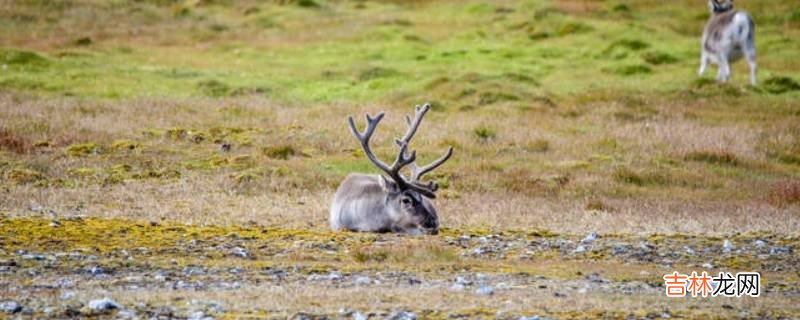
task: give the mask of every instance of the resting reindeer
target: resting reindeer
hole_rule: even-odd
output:
[[[755,25],[750,15],[746,12],[733,9],[733,0],[709,0],[709,5],[711,12],[711,16],[705,27],[702,39],[701,65],[698,74],[702,76],[709,62],[717,64],[719,69],[716,80],[725,82],[730,79],[731,71],[729,65],[745,56],[750,68],[750,79],[752,85],[756,85],[756,70]]]
[[[416,107],[415,118],[406,117],[408,129],[404,136],[396,141],[399,150],[394,163],[390,166],[379,160],[370,148],[369,141],[384,114],[380,113],[374,118],[366,114],[367,126],[364,132],[359,132],[352,116],[348,119],[352,132],[360,142],[362,148],[369,160],[387,175],[370,175],[354,173],[347,176],[336,191],[330,213],[330,223],[333,230],[344,230],[370,232],[398,232],[414,234],[424,233],[437,235],[439,225],[436,211],[428,199],[433,199],[438,186],[435,182],[421,183],[422,176],[438,167],[450,158],[454,148],[449,148],[444,156],[424,167],[417,167],[415,163],[416,151],[407,154],[410,140],[416,132],[425,114],[430,108],[429,104]],[[407,179],[400,171],[405,167],[411,168],[411,178]]]

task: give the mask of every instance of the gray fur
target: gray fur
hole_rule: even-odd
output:
[[[400,191],[395,184],[385,177],[378,175],[368,175],[355,173],[349,175],[340,185],[334,197],[330,213],[330,224],[333,230],[343,230],[367,232],[398,232],[416,234],[423,233],[434,234],[438,233],[438,215],[428,199],[411,190]],[[403,199],[407,199],[408,204],[402,204]]]
[[[701,55],[701,62],[698,74],[703,75],[709,62],[717,64],[719,68],[716,80],[724,82],[729,80],[731,75],[730,64],[745,56],[750,68],[750,79],[752,85],[756,85],[756,71],[757,73],[755,38],[755,25],[752,18],[747,12],[734,10],[732,0],[709,0],[709,7],[711,11],[711,16],[705,27],[702,38]]]

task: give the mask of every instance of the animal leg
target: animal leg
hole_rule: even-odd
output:
[[[709,60],[709,59],[706,53],[704,51],[701,55],[699,71],[698,72],[698,76],[703,76],[703,75],[705,72],[706,71]]]
[[[748,62],[750,70],[750,77],[751,85],[755,86],[757,83],[757,71],[756,54],[754,46],[750,46],[752,47],[749,47],[746,53],[747,62]]]
[[[730,69],[729,64],[726,58],[727,57],[719,57],[718,64],[719,68],[718,71],[717,80],[721,82],[727,82],[730,77]]]

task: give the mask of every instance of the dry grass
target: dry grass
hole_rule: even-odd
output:
[[[0,96],[0,106],[5,118],[6,133],[13,133],[15,141],[41,141],[25,153],[2,153],[7,192],[0,194],[0,209],[16,216],[39,215],[28,208],[41,206],[57,215],[80,215],[227,224],[254,222],[265,225],[326,229],[327,205],[337,184],[349,171],[375,171],[362,157],[345,126],[345,116],[379,108],[340,104],[284,108],[275,102],[252,97],[217,100],[146,99],[116,102],[88,101],[71,98],[49,99],[6,94]],[[760,231],[795,234],[800,222],[790,188],[776,187],[772,197],[766,200],[759,190],[784,180],[790,170],[768,162],[759,142],[760,130],[739,126],[712,126],[690,119],[666,119],[619,126],[614,121],[601,124],[612,104],[578,118],[494,109],[491,119],[460,112],[432,112],[414,144],[423,160],[434,158],[447,145],[456,145],[456,156],[435,176],[445,188],[438,202],[444,227],[509,229],[544,228],[567,233],[601,232],[649,233],[726,233]],[[403,130],[400,114],[409,110],[391,107],[374,143],[385,158],[392,154],[391,136]],[[493,140],[477,139],[467,128],[496,127]],[[597,135],[585,137],[578,130],[592,122]],[[729,166],[742,161],[755,162],[758,166]],[[539,125],[532,127],[524,124],[534,118]],[[79,107],[99,110],[87,115]],[[231,144],[231,151],[221,149],[223,142]],[[601,197],[604,207],[591,203]],[[778,133],[791,134],[791,126]],[[776,225],[765,221],[786,221]]]

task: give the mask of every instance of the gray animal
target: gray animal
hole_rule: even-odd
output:
[[[355,173],[348,175],[336,191],[330,211],[330,222],[332,230],[345,230],[365,232],[393,232],[415,234],[437,234],[439,226],[437,213],[429,199],[434,199],[438,186],[435,182],[422,183],[421,179],[423,175],[437,168],[450,158],[453,152],[452,147],[440,158],[421,168],[415,165],[416,151],[407,154],[410,140],[416,132],[425,114],[430,108],[429,104],[416,107],[415,118],[406,117],[408,128],[404,136],[395,141],[399,149],[394,163],[390,166],[378,159],[370,148],[369,141],[385,113],[380,113],[374,118],[366,114],[367,126],[364,132],[359,132],[352,116],[348,118],[351,130],[359,141],[363,150],[370,161],[383,171],[386,175],[370,175]],[[406,178],[400,171],[407,166],[411,171],[411,178]]]
[[[717,80],[724,82],[729,80],[731,75],[730,63],[737,61],[744,56],[749,64],[751,85],[756,85],[756,71],[757,73],[755,38],[755,25],[751,16],[746,12],[733,9],[733,0],[709,0],[709,7],[711,11],[711,16],[705,27],[702,39],[702,48],[700,68],[698,74],[703,75],[709,62],[717,64],[718,68]]]

